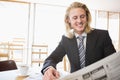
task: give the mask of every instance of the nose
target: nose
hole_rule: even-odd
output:
[[[77,22],[81,22],[83,20],[79,17],[77,20]]]

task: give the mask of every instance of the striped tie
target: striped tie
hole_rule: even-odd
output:
[[[83,39],[86,37],[82,36],[79,36],[79,42],[80,40],[79,45],[79,51],[80,63],[81,68],[85,67],[85,49],[83,43]]]

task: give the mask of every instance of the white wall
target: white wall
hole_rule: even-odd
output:
[[[120,12],[120,0],[10,0],[13,1],[27,1],[28,2],[39,3],[52,4],[64,6],[68,6],[70,4],[75,1],[79,1],[84,3],[88,5],[87,6],[91,9],[103,10],[110,11]]]

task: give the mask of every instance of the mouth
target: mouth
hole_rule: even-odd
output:
[[[82,27],[83,25],[82,21],[81,23],[78,23],[77,26]]]

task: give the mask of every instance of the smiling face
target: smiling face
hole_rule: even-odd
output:
[[[72,30],[73,28],[75,32],[79,34],[82,34],[84,32],[87,21],[86,14],[85,10],[81,8],[74,8],[70,10],[69,15],[69,16],[68,20],[69,18],[68,22],[70,23]]]

